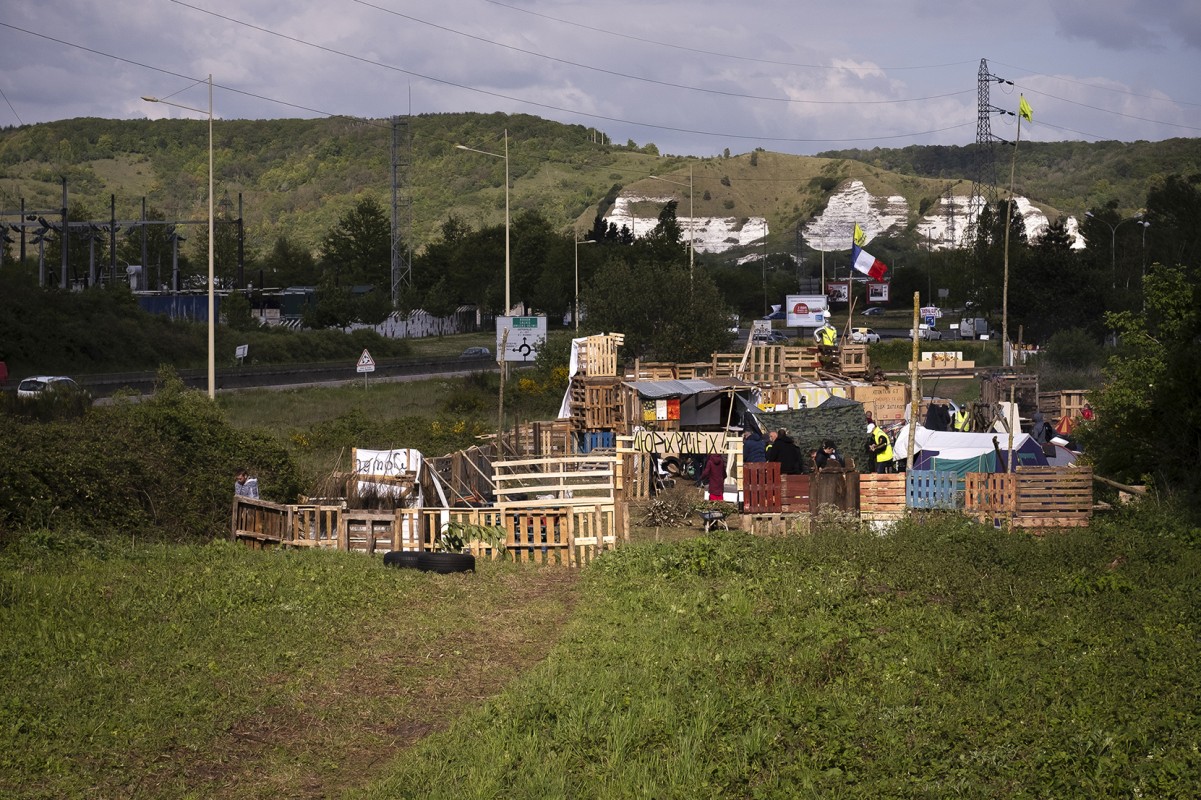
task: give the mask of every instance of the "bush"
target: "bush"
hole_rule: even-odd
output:
[[[1056,332],[1050,337],[1043,352],[1040,357],[1053,366],[1068,369],[1085,370],[1099,366],[1102,362],[1104,356],[1101,344],[1084,330],[1077,327]]]
[[[161,372],[158,393],[144,402],[119,401],[112,406],[91,408],[81,418],[35,421],[0,413],[0,433],[7,446],[0,450],[0,529],[10,532],[35,528],[70,529],[101,535],[132,535],[142,538],[179,540],[212,538],[228,530],[234,470],[241,465],[250,468],[259,478],[263,498],[292,501],[300,488],[297,470],[286,450],[264,431],[236,431],[219,408],[198,391],[187,390],[172,371]]]

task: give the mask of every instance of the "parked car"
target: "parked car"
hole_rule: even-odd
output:
[[[782,332],[773,330],[766,332],[756,332],[752,335],[751,342],[757,344],[778,344],[790,341],[790,337]]]
[[[491,357],[491,352],[489,348],[480,346],[470,347],[464,350],[459,357],[460,359],[467,360],[482,359]]]
[[[872,328],[859,327],[851,329],[850,337],[850,341],[854,343],[879,343],[881,338]]]
[[[941,331],[927,327],[925,324],[920,324],[916,337],[920,340],[929,340],[934,341],[943,339],[943,335]],[[911,329],[910,338],[913,339],[913,333]]]
[[[23,380],[18,384],[17,395],[21,398],[36,398],[49,391],[67,391],[78,392],[82,390],[72,378],[64,376],[34,376]]]
[[[883,306],[873,306],[865,309],[862,313],[863,316],[872,316],[883,315],[886,310]]]

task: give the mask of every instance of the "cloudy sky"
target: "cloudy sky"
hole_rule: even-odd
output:
[[[554,0],[96,0],[11,1],[0,16],[0,127],[87,116],[118,118],[186,116],[190,113],[139,99],[148,94],[207,110],[206,75],[212,74],[217,118],[309,117],[338,114],[372,118],[453,111],[525,113],[599,129],[616,142],[656,143],[662,153],[708,155],[766,150],[804,154],[839,148],[973,143],[977,134],[979,64],[987,58],[990,105],[1014,113],[1023,92],[1034,111],[1034,125],[1022,125],[1022,140],[1150,140],[1201,135],[1201,4],[1194,0],[1032,0],[940,2],[929,0],[861,0],[852,4],[788,0],[617,0],[588,4]],[[1016,117],[997,112],[988,119],[993,135],[1012,141]]]

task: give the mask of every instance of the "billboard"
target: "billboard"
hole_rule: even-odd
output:
[[[826,292],[830,303],[849,303],[850,295],[850,281],[832,281],[827,283],[827,288]]]
[[[890,284],[886,282],[867,282],[867,297],[869,303],[884,303],[889,301],[889,290]]]
[[[786,326],[791,328],[800,327],[814,328],[823,326],[827,318],[829,307],[827,296],[821,295],[787,295],[785,304],[786,316]]]

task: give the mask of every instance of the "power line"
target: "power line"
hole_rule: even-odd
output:
[[[902,67],[835,67],[828,65],[801,63],[757,58],[702,49],[649,39],[586,25],[522,8],[494,0],[483,0],[500,7],[592,32],[651,45],[704,55],[744,61],[754,63],[832,71],[890,71],[932,69],[963,66],[974,62],[970,61],[951,62],[945,64]]]
[[[427,21],[362,0],[352,0],[357,4],[372,8],[397,17],[500,48],[565,65],[596,72],[603,74],[671,88],[742,99],[805,105],[844,105],[853,106],[898,104],[927,101],[968,94],[970,89],[920,97],[874,100],[825,100],[797,99],[788,97],[756,95],[687,85],[612,70],[559,58],[535,51],[523,49]],[[833,70],[843,69],[838,67],[829,67]]]

